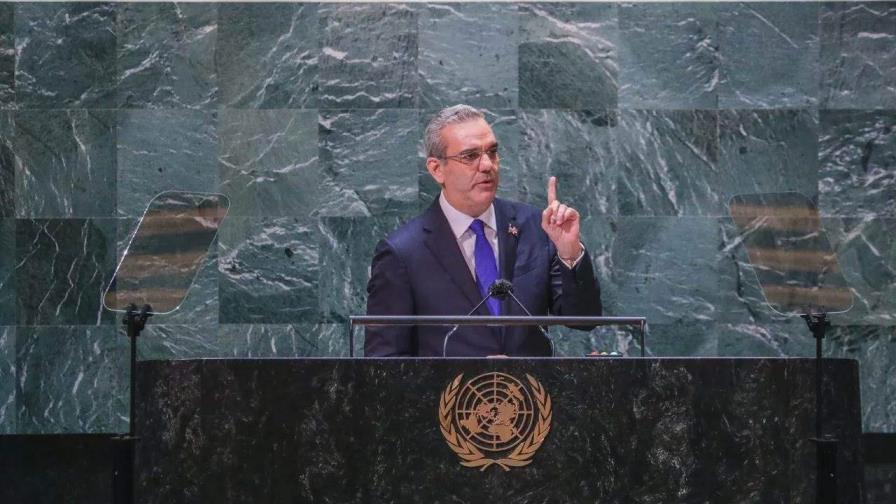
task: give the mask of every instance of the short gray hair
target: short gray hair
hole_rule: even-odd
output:
[[[424,149],[427,157],[431,157],[442,158],[446,153],[446,146],[442,140],[441,135],[441,131],[449,125],[460,123],[476,119],[485,119],[484,114],[476,108],[462,104],[458,104],[441,110],[432,118],[425,129],[424,138]]]

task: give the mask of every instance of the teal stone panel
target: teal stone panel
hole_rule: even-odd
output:
[[[728,110],[719,112],[720,164],[722,182],[718,189],[724,215],[728,214],[727,203],[735,194],[796,191],[813,200],[817,199],[818,187],[818,136],[819,132],[817,112],[806,110]]]
[[[117,81],[115,7],[113,3],[73,2],[46,3],[42,2],[15,3],[15,27],[16,71],[15,78],[16,100],[19,108],[114,108]]]
[[[794,2],[735,3],[719,3],[719,49],[721,57],[721,80],[719,84],[719,107],[725,109],[804,108],[816,106],[818,102],[819,49],[818,28],[819,4],[814,2]]]
[[[119,108],[209,108],[217,105],[217,82],[215,64],[215,53],[217,34],[217,3],[184,3],[160,2],[156,3],[122,3],[117,6],[117,53],[118,79],[116,91],[116,103]]]
[[[554,326],[549,329],[549,334],[554,342],[554,357],[565,357],[580,358],[586,356],[592,356],[596,358],[613,358],[608,356],[591,355],[595,354],[616,352],[622,356],[640,356],[640,350],[638,344],[638,330],[621,326],[605,326],[596,328],[590,331],[580,331],[561,326]]]
[[[117,157],[118,169],[118,215],[122,217],[140,217],[154,196],[167,190],[213,192],[218,188],[217,175],[218,138],[217,131],[217,112],[186,110],[127,110],[119,112]]]
[[[422,133],[417,110],[379,109],[377,110],[321,111],[319,122],[319,155],[323,175],[322,186],[329,199],[322,201],[319,212],[321,216],[350,216],[393,215],[410,217],[415,214],[418,201],[418,149],[422,141]]]
[[[116,121],[115,111],[78,109],[74,110],[22,110],[15,113],[15,134],[13,146],[16,157],[16,215],[21,218],[114,217],[117,197]]]
[[[284,323],[316,321],[318,317],[319,230],[316,222],[287,217],[275,218],[234,217],[225,220],[219,231],[219,323]]]
[[[320,275],[320,313],[325,321],[346,322],[349,316],[365,314],[367,298],[366,287],[370,273],[370,267],[374,250],[378,242],[403,223],[403,219],[392,217],[326,217],[321,220]],[[357,334],[363,334],[363,330],[359,329]]]
[[[0,111],[0,218],[15,217],[15,165],[14,142],[15,133],[14,124],[14,112],[10,111]]]
[[[620,4],[619,9],[619,107],[627,109],[715,109],[718,105],[718,91],[720,64],[718,17],[718,3],[655,3],[639,2]]]
[[[128,386],[128,341],[123,331],[114,326],[91,327],[79,326],[44,326],[40,327],[19,327],[16,336],[16,408],[18,433],[25,434],[79,433],[127,432],[129,395]]]
[[[221,104],[230,108],[259,108],[266,109],[289,108],[317,108],[319,49],[318,3],[230,3],[219,4],[219,30],[215,56]]]
[[[850,358],[859,360],[862,419],[863,432],[893,432],[896,421],[896,373],[892,372],[893,363],[896,359],[896,326],[848,326],[835,328],[828,332],[825,344],[825,356],[840,358]]]
[[[116,223],[114,219],[40,219],[32,220],[18,219],[16,223],[16,303],[17,321],[19,325],[99,325],[113,322],[112,314],[103,308],[102,296],[115,268]]]
[[[269,324],[247,325],[233,324],[220,326],[219,339],[224,357],[233,358],[276,358],[333,357],[349,357],[349,346],[347,324],[304,324],[282,325]]]
[[[220,192],[230,197],[230,216],[278,217],[283,216],[309,216],[319,207],[319,201],[328,199],[321,194],[321,175],[318,160],[318,115],[316,111],[282,110],[224,110],[220,113],[218,130],[220,138],[219,167]]]
[[[1,218],[0,223],[0,260],[0,326],[15,325],[16,321],[16,278],[15,274],[16,234],[16,223],[14,219]]]
[[[726,196],[719,191],[724,178],[719,168],[718,114],[714,111],[645,111],[621,110],[619,127],[616,133],[619,154],[618,201],[620,215],[695,216],[718,216],[725,212]]]
[[[748,323],[738,324],[711,322],[683,322],[667,324],[650,324],[647,339],[648,355],[662,357],[814,357],[815,341],[803,322],[799,320],[800,324],[774,323],[757,325]]]
[[[719,347],[719,337],[717,324],[713,322],[686,322],[680,321],[673,323],[653,323],[649,322],[648,329],[645,339],[646,355],[654,357],[713,357],[718,355]]]
[[[320,5],[320,39],[319,108],[415,108],[419,101],[419,87],[417,70],[418,54],[418,27],[419,7],[412,5],[375,3],[368,4],[354,3]]]
[[[509,3],[468,3],[464,4],[429,4],[421,10],[419,17],[420,38],[417,63],[420,79],[421,108],[437,108],[463,103],[473,106],[500,109],[516,109],[519,84],[517,42],[519,23],[517,6]]]
[[[616,108],[618,101],[618,83],[619,65],[617,53],[618,37],[618,6],[614,3],[519,3],[520,13],[519,75],[519,103],[521,108],[601,109]]]
[[[821,4],[819,12],[821,107],[833,109],[896,109],[896,45],[893,41],[896,37],[896,3],[891,2],[833,2]]]
[[[13,326],[0,326],[0,435],[16,433],[15,388],[16,382],[15,335],[17,329]]]
[[[819,208],[825,216],[896,217],[896,111],[868,111],[822,110],[820,114],[819,163]]]
[[[14,13],[14,4],[10,2],[0,4],[0,109],[13,107],[15,103],[15,36]]]
[[[497,110],[481,109],[499,144],[499,176],[498,197],[520,201],[521,197],[519,181],[522,171],[519,158],[521,133],[516,110]],[[416,161],[418,168],[418,212],[422,213],[431,205],[440,194],[441,188],[428,172],[422,146],[423,142],[423,133],[428,123],[438,110],[421,111],[418,135],[420,145]]]
[[[616,214],[616,187],[618,170],[614,146],[615,132],[618,123],[616,111],[527,110],[520,114],[521,139],[520,144],[520,174],[519,178],[520,198],[539,208],[547,207],[547,186],[549,178],[554,175],[557,179],[557,196],[561,202],[578,210],[582,220]]]
[[[216,358],[225,356],[225,352],[218,334],[220,327],[216,324],[167,324],[162,317],[153,317],[142,333],[138,341],[138,360],[167,360]]]

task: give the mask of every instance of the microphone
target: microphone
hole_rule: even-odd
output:
[[[486,301],[494,295],[492,291],[495,285],[499,281],[495,281],[489,288],[489,293],[465,316],[469,316],[476,312]],[[447,333],[443,341],[443,351],[442,358],[446,357],[447,344],[451,336],[456,332],[460,325],[454,325],[452,329]]]
[[[514,301],[526,314],[526,315],[531,317],[532,315],[529,311],[513,293],[513,284],[509,281],[505,279],[497,279],[489,288],[489,296],[493,296],[499,299],[503,300],[509,295]],[[542,334],[549,343],[551,350],[551,356],[555,356],[555,349],[553,340],[552,340],[544,327],[540,325],[537,325]]]

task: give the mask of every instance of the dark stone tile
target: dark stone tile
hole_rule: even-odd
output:
[[[222,105],[233,108],[315,108],[317,104],[317,87],[319,50],[318,33],[318,3],[221,3],[219,7],[219,32],[215,58]]]
[[[718,344],[717,356],[725,357],[815,357],[815,341],[807,327],[802,320],[793,317],[793,323],[773,324],[717,324],[712,327],[712,331],[717,334]]]
[[[219,326],[218,337],[223,357],[234,358],[269,358],[274,357],[293,358],[316,357],[349,357],[347,324],[301,324],[285,325],[263,324],[251,325],[227,324]]]
[[[714,109],[718,107],[719,55],[718,4],[708,3],[640,3],[622,3],[619,8],[619,103],[621,108],[636,109]]]
[[[612,3],[546,3],[542,4],[520,4],[519,89],[520,108],[608,109],[616,107],[618,94],[618,63],[617,59],[618,15],[617,5]]]
[[[166,360],[216,358],[225,356],[218,333],[218,328],[217,324],[190,325],[165,323],[163,317],[152,317],[138,340],[138,360]]]
[[[820,111],[819,165],[819,206],[824,216],[896,217],[896,111]]]
[[[865,468],[866,504],[887,504],[891,502],[896,494],[896,463],[871,465],[866,463]]]
[[[327,200],[320,192],[321,174],[318,159],[318,115],[316,111],[274,110],[225,110],[221,112],[218,129],[220,138],[219,175],[221,190],[231,201],[229,216],[309,216],[317,209],[321,200]]]
[[[896,358],[896,326],[842,326],[834,328],[828,332],[828,338],[825,344],[825,355],[831,357],[858,359],[861,388],[862,427],[865,432],[894,432],[896,428],[896,375],[892,371],[892,364]]]
[[[210,112],[187,110],[128,110],[119,113],[118,130],[118,215],[122,217],[140,217],[154,196],[166,190],[213,192],[217,189],[217,166],[218,138],[216,130],[217,124],[217,112]]]
[[[13,108],[15,104],[15,44],[14,3],[10,2],[0,4],[0,108]]]
[[[420,32],[426,35],[419,39],[418,64],[422,107],[437,108],[462,103],[477,107],[508,109],[516,107],[519,81],[518,76],[517,36],[519,27],[518,10],[516,5],[508,3],[502,4],[469,3],[465,4],[429,4],[421,10],[419,21]]]
[[[417,182],[418,177],[417,150],[423,140],[417,110],[375,110],[331,111],[321,112],[319,129],[320,147],[319,153],[323,177],[323,189],[329,198],[321,203],[319,213],[323,216],[356,216],[385,215],[410,216],[416,213],[418,199]]]
[[[158,3],[124,3],[117,6],[118,64],[117,106],[124,108],[209,108],[217,105],[217,83],[214,57],[217,37],[217,4],[209,3],[194,4]]]
[[[719,351],[719,336],[716,322],[678,322],[665,324],[649,324],[647,333],[645,338],[646,354],[655,357],[710,357],[717,356]]]
[[[47,325],[74,324],[91,325],[112,323],[114,318],[102,306],[102,296],[114,270],[116,225],[114,219],[42,219],[42,220],[16,220],[16,245],[15,262],[17,323],[21,325]]]
[[[818,102],[819,49],[818,30],[818,4],[813,2],[799,3],[755,3],[719,3],[719,43],[721,59],[721,81],[719,87],[719,108],[802,108],[815,106]]]
[[[15,336],[16,328],[12,326],[0,326],[0,435],[17,433],[15,406],[16,363],[15,354]]]
[[[819,14],[821,89],[821,106],[825,108],[856,109],[896,108],[896,44],[892,43],[896,35],[896,2],[831,2],[821,4]]]
[[[1,218],[0,223],[0,258],[4,258],[0,263],[0,326],[16,324],[16,278],[15,271],[16,263],[14,259],[16,252],[16,223],[14,219]]]
[[[116,79],[116,48],[115,5],[111,3],[77,2],[54,3],[17,3],[15,11],[16,54],[16,102],[22,108],[110,108],[114,106]]]
[[[19,327],[16,336],[16,365],[18,378],[16,392],[18,433],[123,432],[128,429],[128,353],[127,338],[114,326],[90,327],[80,326],[43,326],[39,327]]]
[[[720,193],[722,178],[719,167],[718,115],[713,111],[634,111],[622,110],[620,124],[616,132],[619,154],[618,182],[619,214],[623,215],[716,216],[723,214],[727,197]]]
[[[15,162],[14,140],[15,136],[14,117],[14,112],[10,111],[0,111],[0,218],[15,217]]]
[[[316,321],[318,317],[319,232],[317,224],[294,218],[261,218],[235,217],[224,220],[218,236],[220,248],[219,271],[220,323],[284,323]]]
[[[114,217],[117,198],[116,119],[114,111],[88,110],[23,110],[15,113],[15,127],[14,150],[17,159],[16,194],[16,214],[22,218],[93,217]]]
[[[320,253],[320,314],[326,320],[344,322],[350,315],[365,314],[367,297],[366,290],[371,262],[376,244],[402,223],[401,219],[394,217],[359,217],[355,218],[330,217],[321,219],[322,238]],[[363,329],[358,329],[357,334],[363,334]]]
[[[418,46],[418,7],[399,4],[355,4],[324,4],[320,6],[320,92],[318,104],[322,108],[415,108],[419,100],[419,88],[417,72]]]

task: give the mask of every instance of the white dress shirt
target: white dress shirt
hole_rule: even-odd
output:
[[[475,244],[476,238],[475,234],[470,228],[471,223],[477,218],[483,221],[485,234],[494,252],[496,265],[500,268],[496,218],[493,204],[489,206],[484,213],[477,217],[471,217],[456,209],[448,202],[443,193],[441,193],[439,199],[440,206],[450,226],[459,246],[466,263],[474,280],[476,276],[475,269]],[[500,277],[500,270],[497,275]]]

